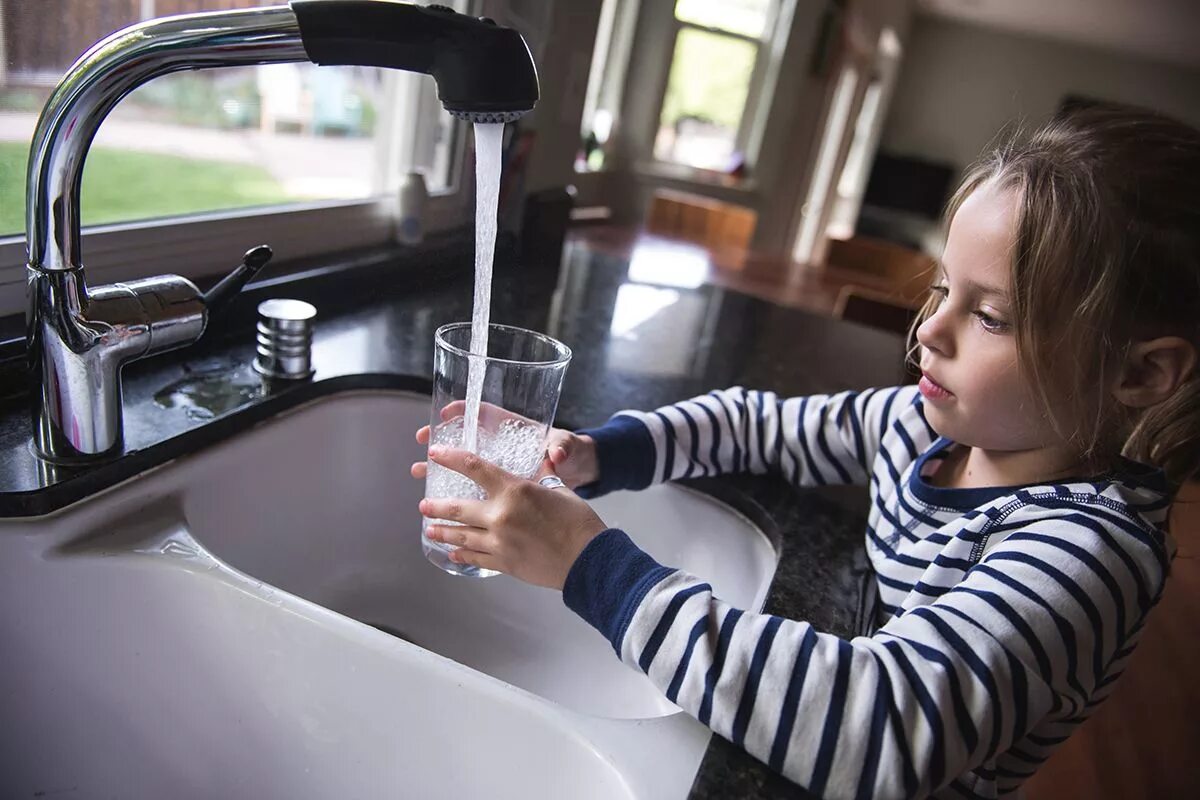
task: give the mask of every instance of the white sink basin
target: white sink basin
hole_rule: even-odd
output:
[[[429,417],[429,398],[398,393],[366,392],[340,395],[302,409],[176,469],[186,474],[182,506],[193,535],[213,554],[250,575],[575,710],[607,717],[646,718],[677,712],[641,673],[620,663],[605,639],[566,608],[558,592],[530,586],[505,576],[482,579],[454,577],[430,565],[421,553],[419,504],[425,485],[409,476],[409,465],[426,457],[412,435]],[[621,526],[657,559],[706,577],[718,595],[741,607],[761,607],[776,560],[768,540],[743,517],[706,496],[674,486],[661,486],[642,493],[625,493],[596,500],[593,505],[608,524]]]
[[[621,665],[604,639],[564,607],[559,593],[530,587],[503,576],[482,580],[449,576],[427,562],[420,551],[417,504],[424,486],[408,477],[408,464],[425,456],[411,435],[428,417],[428,397],[405,392],[365,391],[332,395],[270,421],[227,442],[139,477],[46,519],[0,522],[0,716],[11,735],[0,752],[0,786],[16,797],[78,788],[82,796],[159,797],[684,797],[707,744],[709,733],[661,697],[641,673]],[[603,519],[624,529],[659,560],[703,575],[725,599],[746,608],[760,608],[775,566],[775,553],[761,532],[728,507],[679,487],[667,486],[594,502]]]

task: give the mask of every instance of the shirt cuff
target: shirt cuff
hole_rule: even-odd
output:
[[[605,636],[619,656],[624,635],[633,616],[648,591],[676,570],[660,564],[634,544],[624,532],[615,528],[609,528],[598,535],[586,546],[570,569],[563,588],[563,600],[568,607]]]
[[[617,415],[600,427],[575,431],[579,435],[588,435],[595,441],[596,445],[599,478],[595,482],[576,488],[576,493],[585,498],[591,498],[619,490],[639,490],[650,486],[653,481],[656,456],[654,441],[647,426],[634,416]]]

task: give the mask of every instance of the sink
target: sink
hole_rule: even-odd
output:
[[[10,734],[0,756],[0,786],[17,796],[66,791],[134,797],[286,796],[291,797],[684,797],[707,746],[709,732],[662,697],[641,673],[620,663],[605,640],[562,605],[561,595],[501,576],[481,580],[451,576],[426,562],[419,543],[421,483],[408,477],[408,466],[425,455],[412,433],[428,419],[429,396],[405,391],[357,390],[335,393],[294,409],[213,447],[162,466],[49,517],[0,522],[0,632],[6,655],[0,670],[0,716]],[[706,577],[720,596],[741,607],[760,609],[774,571],[776,554],[763,533],[738,512],[702,494],[671,485],[593,500],[598,513],[661,561]]]
[[[577,711],[617,718],[648,718],[677,712],[643,674],[620,663],[605,639],[564,606],[559,592],[533,587],[506,576],[478,579],[450,575],[430,565],[421,552],[419,503],[425,485],[409,476],[409,465],[426,457],[412,435],[429,417],[428,397],[394,392],[359,392],[339,395],[308,406],[176,468],[183,474],[183,511],[193,535],[218,558],[263,581]],[[707,496],[669,484],[639,493],[622,493],[592,501],[606,523],[621,527],[662,563],[681,567],[708,579],[719,596],[741,607],[760,608],[775,565],[774,549],[747,519]]]

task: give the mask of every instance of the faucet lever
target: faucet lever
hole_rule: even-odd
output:
[[[272,249],[264,244],[255,247],[246,252],[240,264],[202,296],[208,311],[209,320],[224,310],[224,308],[263,267],[269,262],[273,255]]]

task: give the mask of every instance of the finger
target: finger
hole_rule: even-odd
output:
[[[551,444],[547,451],[550,460],[556,467],[562,465],[568,459],[569,455],[567,448],[561,444]]]
[[[487,530],[472,526],[430,525],[426,527],[425,535],[430,540],[482,553],[491,553],[494,548],[494,539]]]
[[[504,572],[495,556],[467,549],[460,548],[449,553],[448,557],[452,562],[500,572]]]
[[[416,433],[416,440],[419,444],[426,445],[430,442],[430,427],[427,425],[420,428]]]
[[[427,462],[422,461],[413,463],[410,469],[410,472],[413,478],[420,479],[425,479],[427,476]]]
[[[442,421],[449,421],[464,414],[466,405],[464,400],[455,400],[442,408],[440,414]]]
[[[484,502],[472,499],[456,498],[424,498],[419,505],[419,509],[423,516],[430,519],[448,520],[474,526],[482,527],[486,525],[487,521]]]
[[[544,478],[550,476],[558,477],[561,481],[563,479],[558,475],[551,460],[547,458],[543,460],[541,465],[537,473],[531,480],[535,482],[539,482]],[[555,488],[564,488],[569,489],[564,479],[564,486],[560,487],[552,487]]]
[[[517,479],[499,467],[487,461],[478,455],[465,450],[432,445],[428,451],[429,459],[440,465],[460,473],[471,479],[484,489],[490,497],[496,497],[509,483]]]

